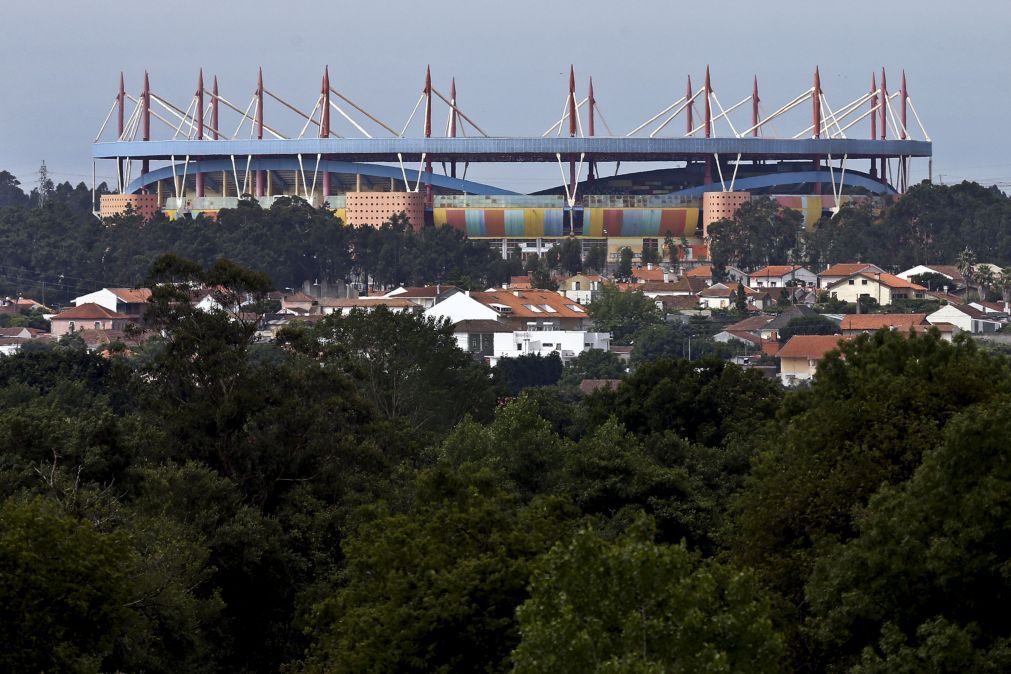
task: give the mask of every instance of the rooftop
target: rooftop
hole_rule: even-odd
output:
[[[838,347],[840,341],[846,339],[837,335],[795,335],[775,354],[779,358],[804,358],[820,360],[828,352]]]

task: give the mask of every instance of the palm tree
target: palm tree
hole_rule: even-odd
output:
[[[997,278],[997,284],[1001,291],[1006,310],[1011,302],[1011,266],[1003,268]]]
[[[996,285],[997,278],[990,266],[986,265],[981,265],[976,269],[974,273],[978,286],[978,293],[981,303],[985,298],[986,291],[987,291]]]
[[[967,290],[970,288],[975,275],[976,255],[970,248],[966,247],[963,251],[960,252],[957,258],[957,266],[966,284]]]

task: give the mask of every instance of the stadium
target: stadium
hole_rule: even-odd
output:
[[[114,162],[118,194],[102,196],[95,214],[103,218],[130,209],[149,217],[159,210],[173,218],[202,214],[213,217],[219,209],[236,207],[241,199],[255,199],[266,208],[279,198],[299,197],[353,225],[380,225],[394,213],[405,212],[413,225],[447,225],[501,247],[502,252],[542,252],[562,237],[578,237],[585,247],[605,246],[611,254],[626,246],[636,251],[660,245],[668,235],[688,242],[687,254],[704,254],[706,226],[733,213],[754,195],[770,196],[784,207],[800,210],[807,227],[848,201],[884,202],[908,189],[911,160],[926,160],[930,171],[931,142],[908,93],[904,71],[898,91],[889,91],[884,70],[870,78],[870,87],[841,105],[830,106],[816,67],[811,85],[765,115],[756,78],[750,93],[724,106],[714,90],[708,68],[699,87],[688,77],[683,95],[633,129],[616,133],[608,126],[589,80],[585,96],[578,93],[572,68],[559,119],[540,136],[491,136],[458,104],[455,79],[445,94],[434,86],[428,70],[414,109],[403,126],[395,128],[331,85],[327,68],[318,92],[296,103],[265,87],[261,68],[251,100],[234,102],[219,93],[217,77],[207,89],[201,70],[192,99],[179,106],[152,89],[146,72],[140,93],[127,93],[123,78],[93,145],[93,162]],[[483,163],[557,163],[560,182],[533,194],[522,194],[466,177]],[[622,163],[651,167],[621,174]]]

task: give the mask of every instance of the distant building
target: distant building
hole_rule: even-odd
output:
[[[852,303],[856,303],[863,297],[874,299],[880,306],[891,305],[895,300],[922,299],[926,297],[926,288],[910,282],[888,273],[862,271],[845,278],[841,279],[828,286],[827,290],[833,298]]]
[[[772,265],[748,274],[748,286],[755,288],[782,288],[788,285],[817,286],[817,277],[814,273],[799,265]]]
[[[865,263],[841,263],[830,266],[818,275],[818,287],[822,289],[826,289],[831,285],[841,280],[846,279],[860,272],[882,273],[885,271],[873,264]]]
[[[54,337],[58,337],[86,329],[109,330],[123,330],[130,321],[128,317],[94,303],[87,303],[66,310],[51,317],[50,322],[51,328],[50,332]]]
[[[840,341],[846,339],[837,335],[826,336],[814,335],[795,335],[777,352],[776,357],[780,362],[780,378],[783,386],[793,386],[813,379],[818,365],[827,353],[838,348]]]

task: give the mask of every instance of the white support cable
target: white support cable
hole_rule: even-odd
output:
[[[185,198],[186,190],[186,180],[188,171],[189,155],[186,155],[184,161],[184,168],[182,176],[181,185],[181,198]]]
[[[118,95],[112,105],[93,142],[97,143],[101,137],[110,119],[112,114],[116,107],[118,103]]]
[[[371,140],[372,136],[367,131],[356,122],[335,103],[331,99],[330,105],[361,133]]]
[[[821,103],[824,109],[828,111],[829,117],[825,119],[824,132],[829,138],[833,137],[829,126],[834,123],[838,132],[842,133],[837,117],[823,93],[820,97]],[[844,139],[846,134],[841,134]]]
[[[243,193],[252,193],[254,190],[251,184],[251,171],[250,171],[252,155],[248,153],[243,183]]]
[[[331,86],[330,88],[330,92],[337,96],[363,115],[370,120],[386,130],[394,137],[402,137],[403,134],[398,135],[396,131],[349,98]]]
[[[399,151],[397,154],[398,160],[400,166],[405,187],[405,191],[411,192],[410,185],[407,179],[406,172],[403,161],[402,155]]]
[[[568,98],[563,108],[564,112],[560,120],[550,127],[547,131],[543,133],[541,137],[546,137],[557,128],[560,134],[561,127],[564,122],[569,116],[567,109],[568,107]],[[576,107],[577,115],[577,124],[579,121],[578,112],[582,106],[588,102],[588,97],[577,103]]]
[[[880,111],[880,104],[876,104],[871,108],[855,119],[847,124],[846,126],[842,127],[841,131],[845,132],[845,131],[866,118],[872,114],[876,114],[879,109]]]
[[[239,184],[238,177],[238,173],[234,153],[230,157],[233,170],[233,179],[235,184],[236,194],[237,196],[241,197],[242,191]]]
[[[737,174],[741,159],[742,153],[738,152],[735,164],[734,170],[732,176],[730,186],[730,191],[733,192]]]
[[[567,202],[571,202],[571,197],[568,183],[568,179],[565,175],[564,166],[561,157],[561,153],[556,153],[556,158],[559,167]]]
[[[123,133],[118,140],[123,141],[130,137],[131,130],[136,124],[140,114],[140,103],[135,99],[133,99],[135,106],[127,120],[126,125],[125,123]]]
[[[926,131],[924,126],[921,121],[912,102],[911,98],[907,96],[907,102],[909,106],[926,141],[930,142],[931,141],[930,137]]]
[[[175,129],[172,139],[175,140],[181,132],[183,125],[189,122],[190,111],[196,105],[196,97],[194,97],[181,117],[179,123]],[[190,129],[187,133],[187,139],[189,138],[193,128],[193,124],[189,123]]]
[[[558,123],[549,129],[548,134],[552,130],[556,130],[556,137],[560,137],[561,132],[563,123],[567,113],[568,103],[568,96],[562,106],[563,107],[561,115]]]
[[[306,200],[308,201],[308,193],[306,187],[306,182],[304,168],[302,158],[302,154],[298,152],[297,159],[299,168],[299,172],[301,176],[302,180],[303,192],[306,196]]]
[[[425,173],[424,170],[426,155],[427,154],[423,152],[420,159],[419,164],[418,176],[415,187],[414,192],[419,192],[423,174]]]
[[[174,139],[181,131],[183,124],[189,124],[192,130],[193,125],[189,118],[190,109],[196,104],[196,96],[192,99],[184,114],[173,105],[153,93],[150,96],[152,101],[158,104],[167,112],[181,121],[178,125],[174,125],[170,122],[166,122],[171,129],[172,127],[175,131]],[[153,116],[155,114],[152,110]]]
[[[649,137],[652,138],[656,136],[660,132],[684,110],[692,103],[686,101],[669,116],[656,128],[650,133]]]
[[[170,162],[172,170],[173,182],[173,189],[175,196],[176,203],[175,205],[177,211],[179,207],[179,191],[177,174],[176,169],[175,156],[171,154],[170,158]]]
[[[317,153],[316,163],[313,176],[311,195],[309,201],[314,204],[315,200],[316,189],[317,179],[319,168],[321,160],[321,153]]]
[[[626,138],[632,136],[676,107],[686,101],[686,97],[683,96],[670,105],[647,120],[631,131],[625,134]]]
[[[302,139],[304,135],[308,128],[309,124],[314,122],[313,118],[319,108],[323,98],[322,93],[317,99],[311,112],[298,136],[298,139]]]
[[[722,113],[715,119],[723,118],[730,127],[734,136],[739,138],[740,136],[737,132],[729,116],[729,112],[731,112],[738,107],[748,101],[751,97],[750,95],[743,99],[737,104],[731,107],[729,111],[724,109],[714,91],[710,93]]]
[[[907,131],[903,128],[900,131],[900,124],[894,111],[891,101],[893,99],[900,95],[898,91],[888,96],[886,103],[886,107],[889,119],[896,138],[900,138],[903,132]]]
[[[579,103],[576,107],[576,111],[575,118],[577,130],[578,135],[580,138],[585,137],[583,131],[581,120],[581,115],[579,114],[579,110],[582,104],[583,103]],[[588,99],[584,99],[584,102],[588,100]]]
[[[243,113],[235,132],[233,135],[234,138],[238,138],[246,119],[250,119],[252,124],[256,124],[248,114],[250,109],[256,101],[255,94],[251,99],[246,109]]]
[[[727,191],[721,166],[718,153],[714,153],[714,155],[721,183],[722,189],[725,193]]]
[[[868,92],[862,96],[848,103],[834,112],[833,117],[837,124],[837,129],[839,124],[856,111],[874,96],[874,92]]]
[[[464,168],[463,172],[462,177],[461,179],[465,180],[466,178],[467,170],[469,167],[469,161],[464,163]]]
[[[846,167],[846,162],[848,158],[848,154],[844,154],[840,166],[841,170],[839,186],[839,197],[837,198],[836,207],[837,209],[841,207],[841,200],[843,195],[843,191]]]
[[[166,125],[169,129],[174,129],[175,125],[170,121],[163,117],[153,109],[149,108],[149,114],[156,119]],[[152,100],[157,100],[153,94],[152,96]],[[128,98],[134,99],[128,95]]]
[[[828,153],[827,158],[827,164],[829,168],[830,172],[830,181],[832,189],[834,201],[838,204],[838,195],[836,189],[834,174],[834,168],[832,165],[832,155]],[[819,180],[817,176],[815,180]]]
[[[578,190],[578,186],[579,182],[578,178],[581,173],[585,156],[585,153],[581,153],[576,172],[576,181],[572,188],[571,199],[570,197],[569,203],[570,209],[574,208],[576,198]]]
[[[761,121],[741,132],[742,137],[762,127],[768,123],[792,109],[801,103],[809,99],[813,94],[814,88],[812,87],[802,94],[798,96]]]
[[[433,87],[431,91],[454,110],[455,110],[460,117],[466,121],[479,133],[484,137],[490,137],[454,103],[450,102],[443,94]]]
[[[607,131],[609,136],[612,137],[615,135],[609,126],[599,105],[594,101],[594,109],[596,113],[600,115],[601,120],[605,127]]]
[[[405,135],[407,130],[417,111],[421,103],[426,97],[424,93],[422,93],[417,102],[403,129],[399,135],[401,138]],[[405,182],[406,184],[406,177]]]
[[[748,101],[751,97],[749,96],[744,99],[733,106],[728,110],[723,111],[718,115],[714,117],[710,120],[711,128],[715,128],[715,122],[724,117],[741,105]],[[705,120],[703,123],[691,130],[687,135],[691,136],[705,127]],[[727,122],[730,126],[736,137],[741,137],[741,135],[736,133],[733,126],[727,117]],[[722,109],[722,106],[718,106]],[[719,105],[718,100],[717,103]]]

